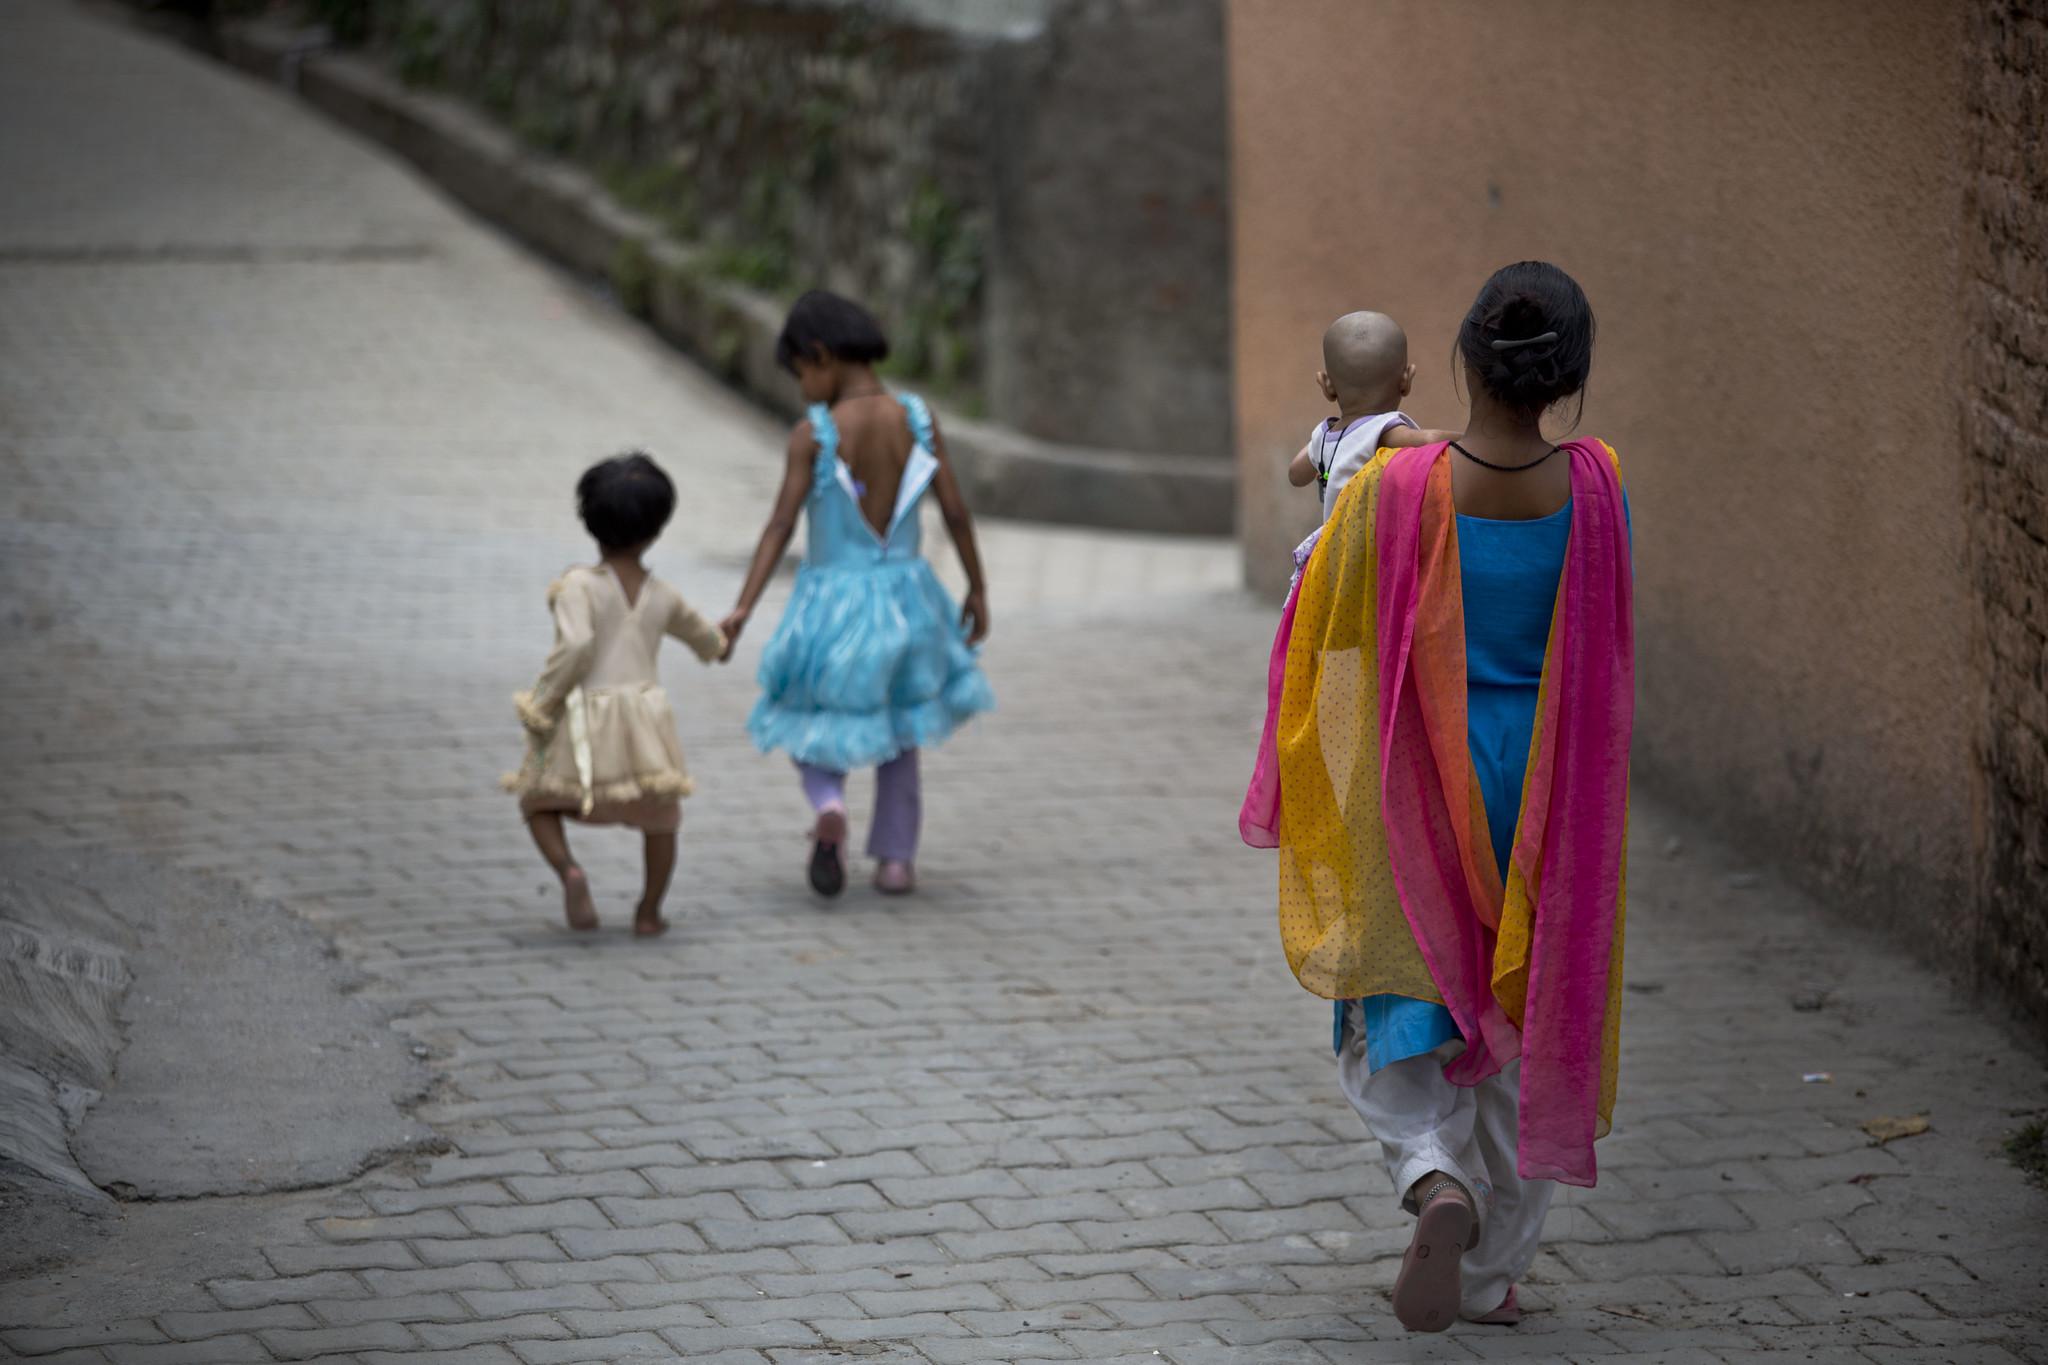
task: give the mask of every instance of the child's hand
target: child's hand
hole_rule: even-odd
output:
[[[990,630],[990,620],[984,589],[976,588],[967,593],[963,601],[961,617],[962,628],[968,631],[968,642],[970,646],[979,646],[987,637]]]
[[[741,634],[750,616],[750,610],[736,608],[719,623],[719,629],[724,636],[726,643],[725,648],[718,661],[722,663],[730,661]]]

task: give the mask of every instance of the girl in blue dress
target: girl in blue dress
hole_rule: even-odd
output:
[[[822,896],[837,896],[846,883],[846,774],[855,767],[876,766],[876,807],[867,850],[878,862],[876,887],[889,895],[911,891],[921,818],[919,753],[995,702],[975,656],[990,627],[985,585],[971,520],[929,409],[914,395],[891,396],[872,368],[888,354],[887,338],[868,310],[837,294],[812,290],[794,304],[777,343],[777,361],[795,376],[810,410],[789,437],[785,477],[735,608],[721,624],[731,652],[790,542],[801,511],[808,521],[806,553],[782,620],[763,653],[758,675],[763,692],[747,724],[760,749],[788,751],[815,816],[809,883]],[[969,583],[966,600],[957,610],[920,551],[920,508],[927,492],[935,495]]]

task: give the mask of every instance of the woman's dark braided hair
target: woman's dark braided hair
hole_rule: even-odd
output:
[[[1595,332],[1594,316],[1580,286],[1560,268],[1547,262],[1523,261],[1503,267],[1486,281],[1461,325],[1457,340],[1457,352],[1491,396],[1520,413],[1537,414],[1577,394],[1581,411],[1589,375]]]

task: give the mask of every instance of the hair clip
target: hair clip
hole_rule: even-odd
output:
[[[1559,339],[1559,334],[1554,331],[1549,331],[1537,336],[1519,339],[1497,339],[1490,342],[1490,347],[1497,352],[1501,352],[1528,346],[1552,343]]]

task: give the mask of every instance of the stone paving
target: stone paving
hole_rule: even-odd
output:
[[[740,729],[763,627],[730,669],[667,665],[702,794],[688,806],[671,936],[643,945],[624,934],[635,852],[625,838],[583,837],[608,931],[572,941],[495,776],[518,751],[507,700],[545,651],[544,583],[585,551],[568,510],[573,474],[594,454],[644,441],[677,472],[684,503],[654,562],[709,610],[729,601],[776,475],[779,432],[589,295],[454,211],[414,178],[272,92],[59,0],[17,0],[0,11],[0,555],[6,567],[2,841],[122,848],[235,879],[321,925],[445,1077],[421,1112],[449,1149],[300,1194],[129,1206],[105,1249],[0,1289],[0,1355],[53,1362],[983,1361],[1351,1362],[1474,1359],[1912,1363],[2048,1360],[2048,1200],[1997,1154],[2002,1136],[2048,1104],[2040,1060],[1933,978],[1646,801],[1637,808],[1623,1094],[1599,1189],[1561,1195],[1519,1328],[1404,1335],[1384,1297],[1407,1232],[1372,1144],[1334,1090],[1325,1008],[1295,988],[1274,943],[1270,861],[1233,838],[1273,608],[1236,593],[1230,547],[989,524],[998,714],[932,758],[923,894],[900,904],[857,892],[827,911],[802,888],[803,811],[785,766],[753,754]],[[1875,1148],[1861,1122],[1920,1112],[1932,1131]]]

